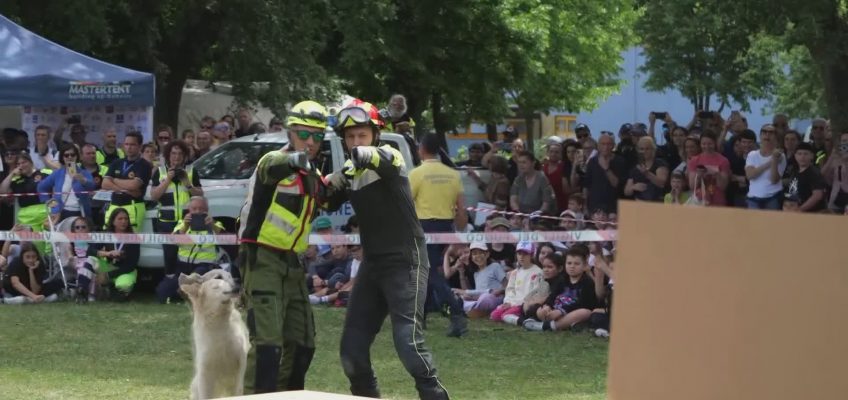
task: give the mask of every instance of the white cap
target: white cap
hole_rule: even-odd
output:
[[[478,249],[479,250],[488,251],[487,245],[485,243],[481,242],[472,242],[470,245],[470,250]]]

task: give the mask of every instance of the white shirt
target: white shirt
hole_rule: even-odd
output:
[[[361,262],[361,261],[354,258],[351,263],[351,270],[350,277],[351,279],[355,278],[358,272]]]
[[[47,153],[43,156],[36,151],[35,147],[31,147],[29,150],[30,157],[32,158],[33,164],[35,169],[38,170],[44,169],[50,167],[45,163],[44,159],[55,161],[53,155],[56,151],[52,146],[48,145],[48,149]]]
[[[776,183],[771,183],[771,174],[770,169],[766,169],[762,174],[749,181],[748,197],[759,198],[769,198],[782,191],[782,183],[779,178]],[[761,154],[761,150],[754,150],[748,153],[746,160],[746,168],[750,166],[757,168],[763,165],[771,162],[772,155],[764,156]],[[783,156],[778,166],[778,175],[782,176],[787,166],[787,161],[785,156]]]
[[[79,211],[80,209],[79,201],[76,195],[73,190],[72,186],[73,178],[70,173],[66,168],[65,178],[63,183],[62,190],[61,198],[65,199],[63,206],[63,209],[70,211]]]

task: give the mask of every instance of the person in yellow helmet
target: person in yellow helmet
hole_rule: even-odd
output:
[[[239,260],[244,276],[244,298],[247,309],[247,321],[251,342],[244,384],[245,393],[263,393],[287,390],[302,390],[315,349],[315,328],[305,280],[305,270],[298,258],[298,254],[306,250],[312,223],[322,205],[325,189],[320,173],[310,161],[316,158],[325,134],[327,110],[315,101],[305,101],[297,104],[290,110],[286,121],[289,141],[281,150],[269,152],[260,159],[249,184],[249,191],[241,215]]]

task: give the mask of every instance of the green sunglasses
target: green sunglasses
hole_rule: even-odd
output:
[[[306,130],[299,130],[295,131],[296,135],[302,140],[307,140],[311,136],[315,142],[322,142],[325,136],[325,132],[321,131],[322,132],[314,132]]]

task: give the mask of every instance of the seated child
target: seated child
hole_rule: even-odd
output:
[[[503,301],[504,289],[507,282],[505,269],[501,264],[490,260],[488,248],[484,242],[474,242],[470,244],[472,262],[476,269],[474,273],[474,288],[471,289],[466,277],[461,275],[461,289],[453,289],[458,294],[463,298],[463,307],[469,318],[478,318],[489,314]]]
[[[664,196],[664,204],[686,204],[690,197],[690,192],[684,189],[685,181],[685,176],[680,172],[673,172],[670,181],[671,191]]]
[[[545,304],[537,310],[536,319],[527,319],[523,324],[524,328],[531,331],[548,331],[569,329],[577,324],[588,320],[597,303],[593,279],[587,274],[588,266],[587,261],[589,254],[588,248],[582,245],[572,247],[566,254],[565,261],[565,269],[567,276],[565,289],[554,298],[553,304]]]
[[[36,247],[30,242],[20,244],[20,255],[12,260],[6,269],[2,283],[5,304],[17,304],[51,302],[58,300],[58,293],[62,288],[62,281],[55,280],[48,282],[43,282],[47,277],[46,267]]]
[[[595,290],[598,301],[597,308],[593,310],[589,321],[590,327],[594,332],[595,336],[605,338],[609,337],[610,331],[611,306],[613,294],[614,276],[614,269],[611,263],[612,255],[609,256],[610,261],[602,254],[597,253],[599,250],[597,246],[591,249],[596,262],[593,271],[595,286]]]
[[[524,300],[527,295],[537,289],[540,285],[542,281],[542,272],[540,268],[533,263],[534,245],[529,242],[520,242],[516,247],[517,267],[514,271],[510,272],[504,298],[503,303],[499,306],[491,313],[490,318],[494,321],[502,321],[505,315],[517,315],[521,314]]]
[[[542,259],[542,269],[545,285],[540,285],[540,289],[544,287],[544,291],[540,290],[535,293],[531,293],[525,300],[523,307],[522,314],[518,316],[511,315],[503,317],[505,322],[515,325],[519,325],[529,318],[536,318],[538,310],[545,305],[551,306],[555,302],[557,295],[563,292],[566,284],[566,276],[564,272],[565,259],[560,253],[553,253]]]
[[[352,291],[357,273],[362,261],[362,250],[360,245],[350,245],[344,250],[351,255],[350,262],[346,264],[346,268],[343,274],[347,279],[342,282],[341,275],[335,274],[328,280],[332,282],[332,290],[326,289],[308,296],[311,304],[324,304],[326,303],[341,307],[346,306],[348,301],[350,292]],[[342,250],[335,250],[336,254]]]

